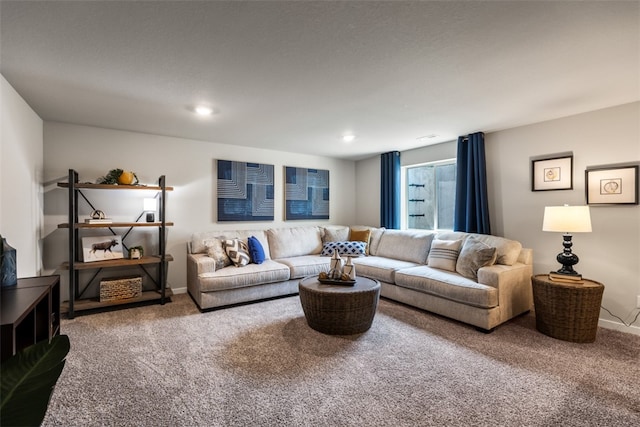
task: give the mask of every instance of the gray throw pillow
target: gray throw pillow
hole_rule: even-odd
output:
[[[223,246],[223,238],[212,238],[204,241],[206,247],[207,255],[215,260],[215,269],[218,270],[228,266],[232,265],[232,261],[228,256]]]
[[[457,260],[456,266],[456,270],[460,275],[473,280],[477,280],[477,272],[482,267],[492,265],[496,262],[497,253],[497,249],[486,244],[472,237],[469,237],[464,244]]]

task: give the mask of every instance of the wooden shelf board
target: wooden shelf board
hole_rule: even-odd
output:
[[[112,223],[101,223],[97,224],[79,223],[75,223],[74,226],[76,228],[100,228],[133,227],[159,227],[163,224],[160,222],[153,222],[149,223],[145,222],[114,222]],[[62,223],[58,224],[58,228],[69,228],[69,223]],[[172,226],[175,224],[172,222],[166,222],[164,226]]]
[[[137,298],[133,298],[115,301],[104,302],[100,302],[98,298],[84,299],[74,300],[74,312],[84,311],[102,308],[125,305],[133,304],[152,301],[161,301],[161,296],[160,291],[143,291],[141,296]],[[61,303],[61,313],[68,314],[69,310],[69,301],[65,301]],[[174,294],[171,289],[165,289],[165,300]]]
[[[81,183],[77,183],[73,186],[77,189],[93,189],[116,190],[148,190],[161,191],[162,187],[158,186],[144,185],[119,185],[103,184]],[[64,182],[58,182],[57,185],[63,188],[68,188],[70,183]],[[164,191],[172,191],[173,187],[166,186]]]
[[[129,259],[125,258],[112,260],[89,262],[75,262],[73,267],[77,270],[93,269],[109,267],[131,266],[147,264],[157,264],[161,262],[160,256],[146,256],[139,259]],[[60,268],[64,270],[69,270],[69,262],[65,262],[61,264]],[[165,256],[165,262],[173,261],[173,257],[167,253]]]

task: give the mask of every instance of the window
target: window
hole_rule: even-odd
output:
[[[456,178],[456,159],[450,160],[435,162],[405,168],[404,181],[404,193],[403,202],[405,215],[403,215],[406,228],[413,229],[440,230],[453,230]]]

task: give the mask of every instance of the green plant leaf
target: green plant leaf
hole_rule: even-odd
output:
[[[53,338],[51,342],[43,341],[28,347],[8,359],[0,365],[0,425],[7,426],[40,425],[44,418],[53,389],[65,365],[65,358],[70,348],[69,338],[65,334]]]

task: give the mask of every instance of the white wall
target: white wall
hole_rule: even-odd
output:
[[[43,212],[42,201],[43,147],[43,122],[40,118],[6,80],[3,76],[0,76],[0,98],[1,122],[0,159],[0,233],[17,252],[17,271],[18,277],[38,276],[41,271],[41,255],[40,234]]]
[[[153,135],[58,123],[45,122],[44,130],[45,177],[49,184],[46,188],[45,207],[45,268],[55,270],[66,257],[67,230],[57,230],[57,224],[67,222],[67,191],[57,187],[56,182],[66,181],[69,168],[78,171],[80,182],[93,182],[113,168],[135,171],[141,183],[155,184],[159,176],[165,174],[168,185],[175,188],[167,197],[167,220],[176,224],[168,230],[167,250],[175,259],[169,265],[168,284],[175,289],[184,288],[186,284],[186,244],[193,232],[209,230],[246,229],[332,224],[353,224],[355,219],[355,162],[304,155]],[[216,181],[214,173],[216,159],[265,163],[274,165],[275,179],[275,201],[274,222],[216,223]],[[284,221],[284,166],[290,166],[325,169],[330,170],[330,221]],[[128,194],[124,199],[119,195],[99,194],[95,206],[114,218],[133,220],[142,209],[140,199]],[[82,204],[85,216],[90,209]],[[65,282],[68,278],[60,271]]]
[[[540,274],[560,268],[554,257],[562,250],[562,236],[556,233],[541,232],[544,206],[566,204],[577,205],[585,204],[584,172],[587,166],[640,161],[640,102],[620,106],[560,119],[488,134],[485,137],[492,231],[496,234],[521,241],[523,245],[534,249],[534,273]],[[593,233],[574,234],[574,251],[582,260],[574,267],[586,277],[606,284],[602,305],[629,324],[636,312],[636,296],[640,294],[640,206],[600,206],[591,208]],[[532,192],[530,180],[530,159],[536,156],[572,151],[574,155],[573,190]],[[356,183],[359,190],[357,222],[375,225],[379,223],[379,199],[367,195],[379,193],[379,157],[356,162]],[[455,156],[455,143],[446,143],[400,153],[402,165],[408,165],[444,159],[451,153]],[[640,334],[640,325],[628,329],[602,309],[601,325]],[[366,196],[361,195],[363,186],[367,186]]]
[[[534,273],[540,274],[560,268],[554,257],[562,251],[562,236],[557,233],[541,232],[544,206],[568,204],[585,205],[585,169],[589,166],[634,162],[640,162],[640,102],[620,106],[489,134],[486,137],[486,148],[489,188],[492,195],[490,209],[494,233],[511,237],[534,249]],[[576,233],[573,237],[573,250],[581,259],[574,268],[586,277],[603,283],[605,287],[602,305],[629,324],[636,312],[636,296],[640,294],[640,206],[591,206],[592,233]],[[572,151],[574,156],[573,190],[531,192],[530,159],[537,156]],[[620,322],[601,309],[601,325],[611,327],[620,326]],[[637,322],[634,328],[620,328],[640,334],[640,326]]]

